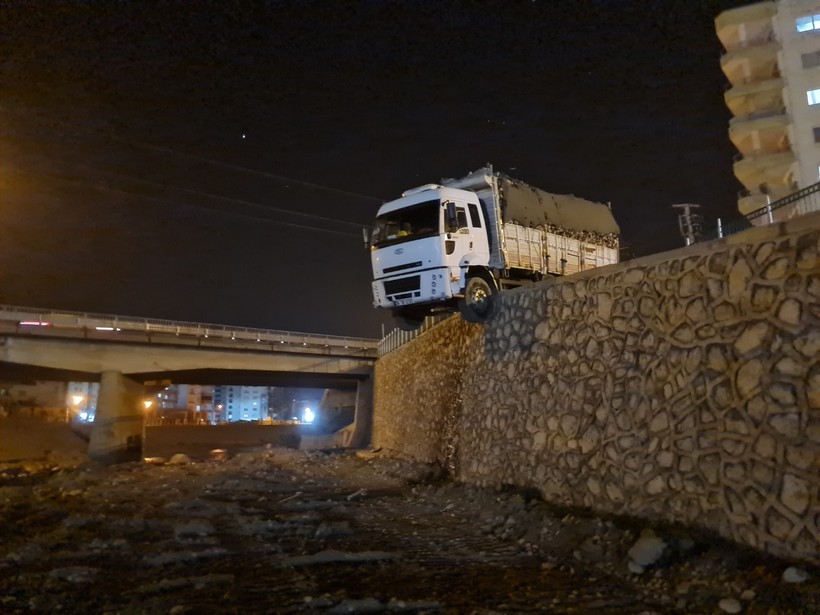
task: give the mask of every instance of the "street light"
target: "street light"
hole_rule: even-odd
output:
[[[81,405],[85,399],[84,395],[76,394],[72,396],[72,400],[74,408],[74,412],[78,415]],[[71,418],[70,416],[71,412],[71,408],[66,407],[66,423],[70,423]]]
[[[143,401],[144,406],[146,415],[150,414],[149,413],[149,409],[153,406],[153,401],[151,400],[147,400],[147,399]]]

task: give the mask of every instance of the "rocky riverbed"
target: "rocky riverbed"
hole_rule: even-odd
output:
[[[736,613],[775,614],[820,612],[820,571],[807,565],[770,558],[701,533],[677,527],[654,527],[629,519],[597,517],[584,511],[554,508],[534,494],[515,490],[489,491],[452,483],[435,467],[402,461],[371,452],[304,452],[271,448],[234,455],[216,454],[209,461],[192,461],[184,455],[110,467],[49,459],[0,466],[0,612],[7,613],[436,613]]]

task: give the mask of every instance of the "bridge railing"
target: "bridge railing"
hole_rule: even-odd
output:
[[[15,322],[22,327],[55,327],[63,329],[91,330],[105,332],[138,332],[146,334],[153,333],[223,340],[262,342],[273,344],[324,347],[339,349],[360,350],[374,354],[380,342],[376,339],[348,337],[230,326],[225,325],[133,317],[14,306],[0,305],[0,320]]]

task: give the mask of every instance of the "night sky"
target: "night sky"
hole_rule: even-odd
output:
[[[490,162],[495,168],[546,190],[611,203],[625,244],[637,256],[682,246],[672,203],[699,203],[708,222],[737,217],[731,143],[714,19],[722,10],[748,2],[687,0],[553,1],[538,2],[238,2],[114,3],[0,2],[0,303],[17,305],[376,338],[392,320],[371,307],[369,256],[360,237],[380,204],[419,184],[463,175]]]

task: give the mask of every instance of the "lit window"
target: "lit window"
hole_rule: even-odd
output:
[[[820,30],[820,14],[816,14],[818,15],[807,16],[796,19],[796,28],[798,32],[804,32],[812,30]]]
[[[807,98],[809,106],[820,104],[820,89],[815,89],[807,91]]]

